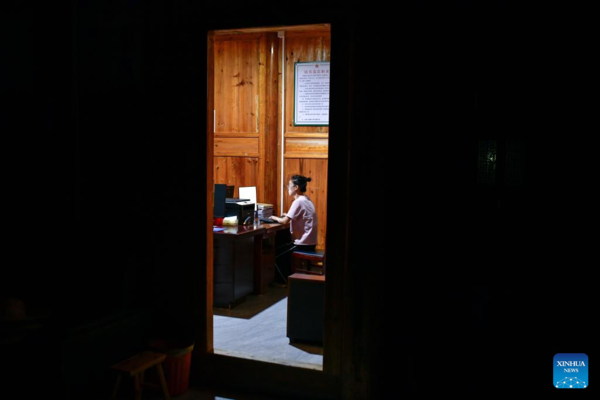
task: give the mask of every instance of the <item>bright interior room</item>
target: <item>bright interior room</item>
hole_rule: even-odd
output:
[[[208,36],[208,110],[209,159],[213,160],[212,190],[213,196],[212,290],[209,294],[213,316],[213,350],[217,354],[323,371],[323,346],[326,270],[326,241],[330,79],[330,26],[326,24],[311,25],[212,31]]]

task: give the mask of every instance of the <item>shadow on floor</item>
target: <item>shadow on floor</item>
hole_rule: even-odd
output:
[[[290,343],[290,346],[292,346],[303,351],[311,354],[322,355],[323,355],[323,347],[318,345],[300,343],[298,342],[293,342],[295,343]]]
[[[245,319],[249,319],[272,306],[286,297],[287,289],[284,287],[269,287],[267,293],[262,295],[248,295],[245,301],[231,309],[213,308],[213,313],[214,315]]]

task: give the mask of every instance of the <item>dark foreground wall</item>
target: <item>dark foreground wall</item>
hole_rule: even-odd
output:
[[[586,181],[565,167],[561,175],[545,155],[560,149],[530,132],[565,133],[565,118],[554,118],[556,108],[548,107],[546,79],[539,80],[545,62],[530,25],[502,6],[477,10],[463,4],[443,7],[417,2],[395,15],[373,4],[350,11],[333,3],[323,10],[332,23],[332,63],[339,45],[348,76],[346,98],[337,98],[337,112],[347,112],[347,127],[339,133],[348,144],[348,219],[349,262],[344,289],[345,323],[341,350],[344,356],[340,393],[345,398],[380,398],[390,383],[398,393],[428,393],[450,385],[466,371],[477,378],[461,385],[461,391],[482,393],[499,391],[496,380],[513,373],[512,360],[525,357],[536,371],[543,371],[554,352],[595,352],[597,344],[590,317],[595,296],[590,282],[564,287],[571,270],[580,271],[593,244],[570,223],[564,204],[574,205],[577,191],[565,191],[565,177]],[[216,7],[208,13],[197,5],[129,2],[120,3],[76,2],[68,6],[9,5],[2,15],[7,47],[1,91],[8,102],[2,113],[2,133],[7,140],[6,193],[10,222],[1,296],[22,299],[29,314],[40,324],[26,328],[4,325],[2,343],[14,372],[29,368],[43,385],[26,387],[31,392],[51,389],[71,399],[96,382],[108,381],[102,371],[114,360],[141,347],[147,337],[165,330],[186,339],[197,336],[194,314],[201,301],[189,282],[203,263],[204,177],[204,110],[205,58],[194,49],[216,17],[234,27],[317,22],[311,12],[269,13],[270,1],[227,11]],[[506,155],[509,141],[522,144],[526,161],[517,165],[498,160],[493,186],[480,179],[479,144],[490,139],[498,143],[498,154]],[[588,318],[577,320],[576,331],[557,331],[551,319],[570,312],[567,293],[577,299],[576,308]],[[532,393],[548,390],[545,373],[533,374]],[[514,168],[523,169],[524,181],[511,187],[505,179]],[[399,53],[401,62],[371,55]],[[23,379],[12,380],[16,389],[25,387]],[[384,192],[394,192],[394,200],[382,196]],[[558,263],[560,274],[549,269]],[[373,62],[381,69],[373,74]]]

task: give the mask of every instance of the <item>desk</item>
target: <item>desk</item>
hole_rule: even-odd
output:
[[[289,225],[273,224],[264,224],[256,226],[224,226],[225,230],[218,232],[213,232],[213,264],[214,306],[219,307],[231,308],[243,301],[247,295],[251,293],[262,294],[267,292],[268,284],[274,280],[275,262],[275,251],[276,233],[289,231]]]

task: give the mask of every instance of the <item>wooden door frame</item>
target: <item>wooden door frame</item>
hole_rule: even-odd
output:
[[[350,56],[343,34],[334,35],[334,25],[330,24],[332,29],[331,46],[336,52],[332,62],[332,70],[330,104],[330,135],[328,164],[345,167],[329,168],[327,218],[327,267],[328,273],[325,298],[324,366],[322,371],[311,370],[214,354],[213,339],[213,234],[212,230],[214,141],[212,111],[214,107],[214,52],[213,29],[204,31],[207,47],[206,164],[206,248],[205,281],[206,301],[204,310],[198,310],[197,315],[205,318],[205,332],[198,332],[194,357],[196,368],[192,369],[193,373],[206,374],[206,380],[214,383],[242,387],[248,386],[256,390],[298,393],[325,398],[338,398],[340,391],[340,375],[341,371],[344,317],[350,311],[342,306],[347,266],[347,247],[349,199],[349,180],[348,175],[350,139],[350,129],[347,118],[351,105],[349,96]],[[252,376],[269,376],[271,381],[265,383],[257,382]],[[232,369],[248,373],[229,374]],[[287,27],[271,27],[264,30],[278,30]]]

